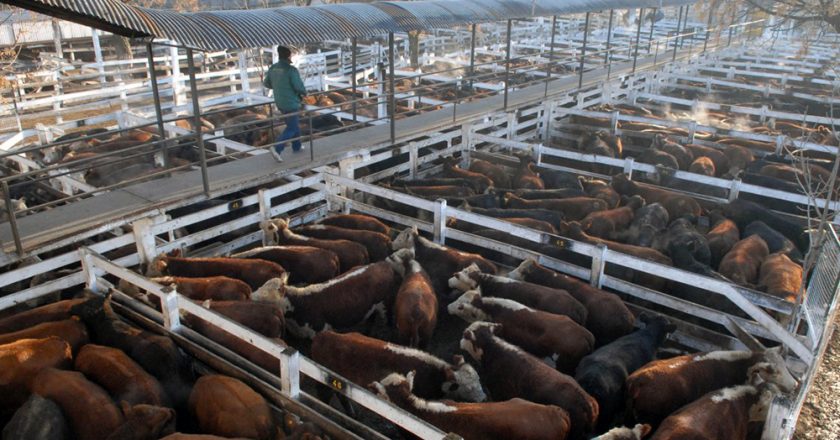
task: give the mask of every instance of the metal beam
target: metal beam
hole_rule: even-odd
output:
[[[351,38],[351,79],[352,101],[352,115],[354,124],[357,123],[357,101],[358,97],[357,92],[357,38]]]
[[[188,73],[189,77],[193,110],[193,126],[195,133],[196,145],[199,150],[200,161],[203,189],[206,196],[210,197],[210,191],[206,155],[202,131],[199,100],[195,72],[195,66],[194,62],[193,49],[187,48]]]
[[[470,53],[470,62],[469,73],[470,79],[469,84],[470,90],[472,93],[473,85],[473,80],[475,69],[475,52],[477,24],[472,24],[471,27]]]
[[[551,27],[552,25],[551,33],[548,60],[546,64],[546,75],[545,90],[544,95],[546,98],[548,94],[549,84],[551,78],[552,68],[554,67],[554,63],[555,47],[554,47],[556,35],[556,25],[557,17],[556,15],[552,17]]]
[[[635,74],[637,65],[637,61],[639,48],[641,29],[642,25],[644,12],[645,8],[640,8],[639,12],[637,32],[634,52],[633,56],[632,73]]]
[[[584,67],[588,38],[588,31],[590,23],[590,12],[587,12],[585,16],[585,20],[583,40],[579,69],[579,80],[578,89],[582,88],[583,82],[583,77]]]
[[[507,22],[506,45],[505,66],[504,87],[504,103],[503,107],[506,111],[508,105],[509,91],[510,67],[511,45],[511,37],[512,21],[510,18]]]
[[[148,42],[146,46],[149,72],[149,76],[153,94],[154,103],[157,126],[161,140],[162,140],[161,148],[163,156],[162,160],[165,168],[169,168],[168,148],[168,144],[165,140],[167,137],[164,125],[157,75],[155,68],[152,42]]]
[[[395,75],[395,52],[394,48],[395,42],[393,31],[388,34],[388,40],[389,46],[388,50],[389,64],[389,89],[390,93],[389,100],[390,103],[389,108],[390,135],[391,143],[395,144],[396,130],[395,124],[396,104]]]

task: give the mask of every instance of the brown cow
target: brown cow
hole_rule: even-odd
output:
[[[206,375],[197,380],[192,390],[189,400],[190,411],[196,419],[202,432],[225,437],[244,437],[259,440],[267,440],[273,436],[275,430],[269,405],[264,398],[238,379],[221,375]]]
[[[311,356],[314,361],[330,369],[361,386],[375,381],[392,372],[406,373],[416,370],[415,393],[424,398],[435,399],[445,397],[465,401],[479,402],[486,400],[477,371],[460,356],[453,356],[454,365],[423,351],[386,342],[357,333],[342,334],[324,330],[312,340]]]
[[[376,232],[363,230],[349,229],[335,226],[319,225],[309,225],[295,228],[294,232],[301,235],[314,238],[330,240],[343,239],[352,241],[363,245],[367,250],[371,262],[384,260],[391,252],[391,239],[386,235]]]
[[[2,431],[3,440],[22,439],[53,440],[64,440],[70,437],[66,421],[59,407],[55,403],[33,393],[23,405],[17,409]]]
[[[722,259],[719,265],[718,270],[721,274],[736,283],[742,285],[748,286],[753,285],[757,282],[761,265],[769,254],[769,249],[765,241],[759,235],[752,235],[735,243],[732,248]]]
[[[691,172],[708,176],[714,177],[716,174],[716,170],[715,165],[711,158],[704,156],[702,156],[695,159],[690,165],[688,169]]]
[[[158,277],[166,275],[181,277],[203,277],[226,276],[238,279],[245,282],[253,289],[258,289],[271,279],[287,276],[284,268],[277,264],[266,260],[227,258],[184,258],[172,256],[160,255],[153,260],[146,274],[149,277]]]
[[[531,228],[540,231],[555,235],[559,232],[551,223],[544,221],[531,218],[521,217],[509,217],[507,218],[500,218],[500,220]],[[470,223],[452,218],[449,218],[447,227],[459,229],[469,232],[475,232],[486,228],[479,225],[474,225]]]
[[[604,244],[610,249],[666,265],[672,265],[670,258],[655,249],[627,244],[595,237],[589,235],[583,232],[579,223],[575,222],[570,222],[568,229],[568,236],[573,239],[593,244]]]
[[[398,373],[392,373],[379,382],[374,382],[368,387],[382,398],[446,431],[460,435],[465,440],[506,440],[511,439],[534,440],[564,440],[570,429],[569,414],[561,408],[553,405],[542,405],[516,398],[501,402],[477,403],[460,403],[449,400],[439,401],[428,401],[416,396],[412,392],[415,373],[413,371],[404,376]]]
[[[215,325],[210,323],[191,314],[182,317],[182,322],[190,328],[200,334],[223,347],[228,349],[247,360],[271,373],[278,373],[280,365],[278,359],[272,355],[257,348],[254,345],[242,343],[242,339],[229,333]],[[287,345],[282,339],[274,338],[271,340],[276,344],[285,348]]]
[[[10,316],[0,319],[0,333],[9,333],[17,331],[49,321],[59,321],[71,318],[70,309],[86,300],[82,298],[60,301],[20,312]]]
[[[227,317],[269,338],[273,338],[282,337],[285,326],[284,314],[282,308],[275,303],[248,300],[242,301],[212,301],[208,300],[203,303],[204,307]]]
[[[611,184],[614,189],[620,194],[628,196],[639,195],[644,199],[646,203],[660,203],[668,212],[669,218],[673,220],[686,215],[699,216],[703,212],[698,202],[691,197],[650,185],[637,183],[632,181],[624,174],[618,174],[613,177]]]
[[[587,283],[566,275],[553,271],[542,266],[532,259],[528,259],[506,276],[512,279],[534,283],[557,289],[564,289],[587,308],[586,328],[595,336],[598,345],[603,345],[629,333],[633,331],[634,327],[635,317],[620,298],[616,295],[597,288]]]
[[[742,170],[746,169],[748,165],[755,160],[754,154],[747,148],[736,145],[726,145],[724,149],[724,153],[730,165],[729,170],[723,171],[719,171],[723,174],[727,174],[731,176],[735,176]]]
[[[472,159],[469,167],[469,171],[476,172],[486,176],[493,182],[493,186],[497,188],[503,188],[508,189],[512,188],[509,174],[503,167],[481,159]]]
[[[74,353],[89,340],[86,326],[76,318],[59,321],[55,321],[45,322],[25,329],[10,333],[0,334],[0,344],[8,344],[21,339],[39,339],[53,336],[61,338],[69,343]]]
[[[688,144],[684,146],[693,156],[695,160],[705,156],[712,161],[716,175],[725,173],[730,170],[730,165],[729,160],[723,152],[717,149],[695,144]]]
[[[261,227],[266,235],[273,237],[273,242],[285,245],[311,246],[332,251],[338,256],[342,274],[354,267],[368,264],[369,260],[369,256],[366,248],[360,244],[346,239],[329,240],[319,239],[302,236],[291,231],[288,227],[288,221],[280,219],[274,219],[267,222],[262,222]]]
[[[536,357],[501,339],[495,333],[500,325],[480,321],[472,324],[464,331],[460,344],[461,348],[482,365],[485,384],[495,399],[499,400],[520,397],[536,403],[559,406],[569,413],[572,426],[570,439],[580,439],[593,430],[599,413],[598,403],[581,388],[573,378],[550,367]]]
[[[127,355],[119,349],[93,344],[87,344],[79,352],[75,360],[75,369],[84,374],[89,379],[107,390],[116,401],[125,401],[132,405],[145,404],[160,406],[170,406],[171,404],[160,383]]]
[[[545,184],[539,176],[535,168],[535,164],[533,158],[527,154],[517,154],[520,163],[513,180],[513,187],[517,189],[535,189],[540,190],[545,188]]]
[[[25,401],[29,394],[29,387],[32,380],[42,370],[48,368],[66,368],[72,366],[72,354],[70,345],[64,340],[57,337],[51,337],[42,339],[22,339],[8,344],[0,345],[0,392],[0,413],[15,409]]]
[[[160,440],[249,440],[244,438],[234,438],[217,436],[213,435],[203,434],[196,434],[174,433],[161,438]]]
[[[437,323],[438,302],[437,297],[427,273],[414,258],[413,249],[401,249],[387,259],[397,273],[401,274],[403,280],[396,297],[394,305],[394,320],[397,328],[398,342],[407,346],[425,348],[430,342]]]
[[[711,254],[711,265],[715,268],[719,267],[721,261],[724,257],[740,239],[740,233],[736,223],[722,216],[716,216],[717,220],[711,230],[706,234]],[[713,214],[712,218],[716,218]]]
[[[550,199],[528,200],[520,198],[512,193],[508,193],[504,196],[507,207],[517,209],[546,209],[561,212],[567,220],[579,220],[585,217],[592,212],[606,210],[608,207],[607,202],[601,199],[590,197],[574,197],[563,199]]]
[[[97,385],[87,380],[83,374],[78,372],[60,370],[53,368],[45,368],[33,379],[31,390],[36,394],[54,401],[62,410],[75,437],[80,440],[100,440],[106,438],[124,423],[123,415],[105,391]]]
[[[475,183],[472,184],[482,187],[487,188],[494,186],[494,181],[484,174],[474,171],[466,170],[458,166],[458,160],[454,158],[450,157],[448,158],[444,158],[443,170],[443,174],[445,177],[456,178],[461,178],[468,179]]]
[[[293,246],[274,246],[260,247],[232,255],[231,258],[255,258],[275,262],[288,270],[290,284],[303,283],[309,284],[323,282],[340,275],[340,261],[338,255],[329,250],[310,246]],[[207,298],[211,299],[223,299],[221,298]]]
[[[174,409],[146,404],[139,404],[132,406],[124,401],[120,403],[126,421],[110,435],[106,440],[150,440],[159,438],[175,431],[175,422],[176,414]]]
[[[505,298],[482,297],[480,288],[466,292],[448,306],[449,313],[460,317],[468,322],[483,321],[491,321],[502,325],[497,335],[538,357],[551,359],[558,370],[568,374],[572,373],[581,359],[594,349],[595,338],[589,331],[566,316],[545,312],[527,307],[520,303]]]
[[[366,230],[377,232],[390,236],[391,231],[389,227],[376,218],[361,214],[336,214],[325,218],[317,222],[319,224],[335,226],[351,229]]]
[[[300,288],[287,285],[285,295],[270,294],[264,295],[258,291],[251,296],[253,300],[271,301],[280,304],[285,312],[289,330],[296,336],[311,338],[319,331],[332,328],[345,328],[364,322],[374,313],[379,312],[384,319],[388,310],[392,310],[395,294],[398,288],[399,278],[388,262],[379,262],[357,268],[325,283],[315,284]]]
[[[193,300],[199,301],[210,300],[243,300],[249,298],[252,290],[248,284],[238,279],[225,276],[197,277],[186,277],[167,276],[163,277],[150,278],[152,281],[164,285],[168,285],[175,284],[177,292]]]
[[[632,196],[627,204],[624,206],[603,211],[598,211],[590,213],[580,222],[582,227],[587,233],[598,237],[610,239],[618,232],[627,228],[634,218],[635,210],[644,205],[644,200],[639,196]]]
[[[608,209],[615,208],[619,205],[621,198],[619,194],[606,182],[600,179],[596,179],[580,178],[579,180],[585,191],[590,197],[598,198],[607,202]]]
[[[761,265],[759,275],[758,289],[766,292],[771,295],[784,299],[790,302],[795,302],[800,294],[800,289],[803,277],[803,267],[794,262],[786,255],[782,252],[771,254],[765,259]]]
[[[401,188],[402,192],[420,197],[429,198],[464,198],[471,197],[476,195],[475,191],[471,188],[462,186],[441,185],[439,186],[414,186]]]
[[[482,273],[476,265],[471,265],[454,275],[449,281],[450,287],[466,292],[480,287],[483,295],[508,299],[515,301],[532,308],[555,314],[567,316],[579,324],[585,325],[587,317],[586,308],[566,291],[495,275]]]
[[[417,227],[404,229],[393,242],[394,250],[413,248],[415,257],[428,274],[437,295],[443,298],[448,290],[448,280],[454,273],[476,263],[484,273],[496,273],[497,267],[491,262],[487,260],[480,255],[461,251],[435,243],[420,236]]]
[[[758,388],[751,385],[741,385],[710,392],[693,402],[683,407],[665,419],[653,435],[650,440],[715,440],[719,439],[736,440],[744,440],[748,439],[749,425],[750,421],[764,421],[770,403],[777,392],[771,384]]]
[[[715,390],[744,383],[754,374],[760,375],[764,381],[772,382],[785,391],[789,391],[796,387],[796,381],[788,371],[779,349],[769,349],[762,352],[738,351],[718,351],[685,355],[672,358],[652,361],[629,376],[626,382],[628,401],[636,420],[644,422],[658,422],[679,408],[699,398],[704,394]]]

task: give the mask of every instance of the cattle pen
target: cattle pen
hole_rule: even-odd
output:
[[[789,440],[832,334],[840,279],[840,202],[837,179],[838,132],[833,110],[840,81],[836,68],[840,33],[810,38],[758,14],[744,14],[722,24],[697,2],[678,0],[382,2],[257,10],[185,13],[134,7],[115,0],[5,1],[33,12],[46,30],[19,44],[42,60],[37,69],[19,61],[3,86],[4,111],[0,118],[0,165],[3,200],[0,216],[0,314],[3,318],[80,296],[106,299],[116,316],[144,331],[172,339],[196,376],[227,375],[263,397],[279,430],[311,429],[323,438],[459,438],[312,359],[313,342],[293,332],[268,335],[184,294],[181,288],[150,275],[149,268],[164,254],[195,258],[230,257],[250,249],[286,244],[271,228],[281,218],[294,230],[349,213],[380,220],[395,233],[414,228],[436,246],[482,255],[506,275],[527,260],[616,296],[633,315],[661,314],[676,326],[656,355],[664,359],[685,353],[782,347],[787,367],[800,384],[793,392],[776,394],[750,438]],[[669,263],[639,255],[629,241],[577,229],[589,216],[564,213],[562,221],[522,221],[497,212],[542,203],[531,187],[508,184],[450,194],[437,186],[481,162],[517,179],[532,172],[556,198],[598,198],[588,185],[618,188],[622,181],[637,192],[614,190],[618,210],[642,192],[647,199],[663,193],[691,200],[698,210],[690,219],[694,232],[707,236],[723,217],[743,230],[758,219],[774,228],[787,253],[806,275],[789,296],[772,293],[762,281],[736,282],[714,263],[701,270],[683,262],[666,242],[660,249]],[[277,60],[276,45],[301,46],[296,62],[310,94],[300,112],[305,150],[276,163],[267,152],[285,125],[262,82],[267,67]],[[447,291],[430,354],[447,360],[462,352],[467,325],[444,311],[456,296]],[[344,328],[395,342],[388,321]],[[119,60],[99,39],[129,37],[128,56]],[[364,410],[349,415],[322,395],[326,388]],[[624,150],[587,148],[587,136],[621,140]],[[677,161],[686,148],[705,152],[707,161]],[[721,169],[719,158],[738,170]]]

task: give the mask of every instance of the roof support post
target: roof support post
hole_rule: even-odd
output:
[[[475,22],[471,26],[470,52],[470,60],[469,75],[470,77],[469,86],[471,93],[473,89],[473,80],[475,69],[475,54],[476,36],[477,28]]]
[[[685,7],[680,5],[678,16],[678,20],[676,30],[675,38],[673,42],[674,46],[674,53],[676,53],[677,46],[681,38],[680,36],[682,27],[685,27],[685,23],[683,21],[683,15]],[[685,18],[687,19],[687,13]]]
[[[581,89],[583,84],[583,76],[585,59],[588,39],[588,31],[590,22],[591,14],[590,12],[586,12],[585,19],[584,31],[583,40],[581,51],[581,55],[579,69],[579,80],[578,89]]]
[[[99,81],[103,86],[106,82],[105,71],[104,69],[102,51],[99,36],[98,29],[91,27],[91,35],[97,69],[99,73]]]
[[[641,7],[639,10],[637,32],[635,45],[635,49],[633,55],[632,74],[635,74],[636,70],[638,54],[639,51],[640,37],[643,18],[645,8]]]
[[[15,246],[18,258],[23,258],[24,252],[16,219],[16,214],[14,208],[14,206],[11,201],[11,196],[7,180],[3,181],[2,185],[4,201],[7,212],[8,219],[12,233]]]
[[[192,47],[187,49],[188,72],[190,84],[193,116],[193,127],[195,132],[196,144],[199,151],[203,187],[205,195],[209,198],[210,194],[206,155],[203,137],[200,113],[200,108],[195,73],[195,67]]]
[[[157,126],[161,140],[163,141],[161,145],[162,161],[165,168],[169,168],[168,147],[168,142],[166,142],[167,135],[164,126],[157,74],[155,68],[153,49],[152,43],[150,40],[146,45],[149,75],[153,95],[155,111]]]
[[[611,63],[612,56],[611,43],[613,32],[614,9],[610,9],[610,13],[608,27],[608,32],[606,46],[605,63],[607,66],[606,81],[610,80],[612,64]]]
[[[396,129],[395,124],[396,104],[395,93],[396,95],[395,84],[395,49],[394,51],[395,40],[393,32],[389,32],[388,37],[389,76],[389,111],[390,135],[392,146],[395,142],[395,135]]]
[[[552,77],[552,69],[554,66],[555,46],[556,30],[556,25],[557,17],[556,15],[552,17],[551,27],[552,25],[551,31],[550,44],[549,49],[548,60],[546,64],[546,77],[544,95],[546,98],[548,94],[549,84]]]
[[[655,22],[656,14],[659,11],[656,8],[652,10],[651,14],[651,24],[649,34],[648,45],[647,50],[648,54],[650,54],[652,50],[652,45],[654,34],[654,26]]]
[[[351,79],[352,101],[352,113],[354,125],[357,122],[357,50],[357,38],[353,37],[351,40]]]
[[[504,87],[504,103],[503,108],[506,110],[508,106],[509,90],[510,69],[511,49],[511,42],[512,38],[511,34],[512,24],[512,20],[508,19],[507,23],[506,44],[505,66]]]
[[[183,87],[180,68],[179,49],[173,45],[170,48],[170,61],[172,69],[171,72],[171,86],[173,93],[173,101],[175,106],[178,106],[182,104],[184,100],[183,94]]]
[[[703,53],[705,53],[707,49],[710,33],[710,29],[712,22],[712,14],[709,14],[709,16],[707,22],[706,30],[704,40]],[[686,14],[686,22],[687,20],[688,14]]]
[[[687,4],[686,6],[685,4],[685,14],[683,22],[683,28],[682,26],[683,34],[687,26],[687,22],[689,13],[691,6],[691,4]],[[689,44],[693,45],[693,41],[696,34],[696,29],[695,27],[695,32],[692,33],[692,40]],[[684,37],[680,39],[680,48],[682,48],[683,47],[685,38]],[[709,14],[711,19],[712,14]]]

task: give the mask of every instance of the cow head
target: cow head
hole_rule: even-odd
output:
[[[481,301],[481,295],[480,288],[467,291],[454,301],[448,305],[447,309],[449,314],[457,316],[468,322],[482,321],[486,321],[490,319],[490,317],[475,305]]]
[[[479,376],[475,369],[460,355],[455,355],[453,358],[453,363],[452,367],[445,367],[445,371],[446,379],[441,386],[442,391],[451,399],[464,401],[479,402],[485,401],[487,397],[482,388]]]
[[[398,373],[392,373],[381,380],[373,382],[368,385],[368,389],[382,399],[388,401],[399,400],[401,401],[406,399],[411,395],[413,388],[413,382],[416,372],[412,370],[404,376]]]
[[[768,411],[771,404],[775,397],[780,394],[780,389],[774,384],[765,382],[756,387],[759,394],[759,399],[749,410],[749,422],[762,422],[766,420]]]
[[[146,277],[161,277],[166,275],[167,265],[167,261],[168,255],[162,254],[153,259],[149,264],[145,272]]]
[[[798,382],[789,371],[781,354],[781,346],[765,350],[761,360],[748,369],[748,376],[752,385],[757,385],[765,382],[775,385],[782,391],[787,393],[792,391],[798,386]]]
[[[261,222],[260,226],[265,236],[270,238],[269,243],[272,244],[278,244],[280,241],[280,234],[285,233],[288,229],[289,224],[287,220],[281,219],[272,219],[270,220]]]
[[[483,321],[478,321],[473,323],[464,331],[460,344],[460,348],[472,356],[476,361],[482,361],[483,350],[481,347],[494,335],[496,330],[502,325]]]
[[[515,270],[509,272],[506,276],[510,279],[520,281],[524,281],[527,274],[533,266],[537,264],[537,261],[531,258],[528,258],[521,263]]]
[[[398,273],[401,277],[405,277],[405,270],[407,262],[414,260],[415,256],[414,247],[409,248],[403,248],[396,251],[388,257],[386,260],[391,266],[394,271]]]
[[[474,289],[478,286],[478,282],[474,278],[474,274],[478,274],[482,271],[475,262],[454,275],[448,282],[449,287],[465,292]]]
[[[283,310],[285,314],[293,311],[293,306],[285,294],[289,276],[289,272],[284,272],[280,278],[273,278],[269,280],[262,286],[250,294],[250,299],[254,301],[265,301],[278,304]]]
[[[396,251],[402,249],[414,249],[415,244],[415,240],[419,235],[419,231],[417,227],[413,226],[414,227],[407,228],[398,234],[396,238],[392,242],[392,249]]]
[[[652,429],[650,425],[646,424],[637,424],[634,428],[622,427],[614,428],[598,437],[593,438],[592,440],[642,440]]]

